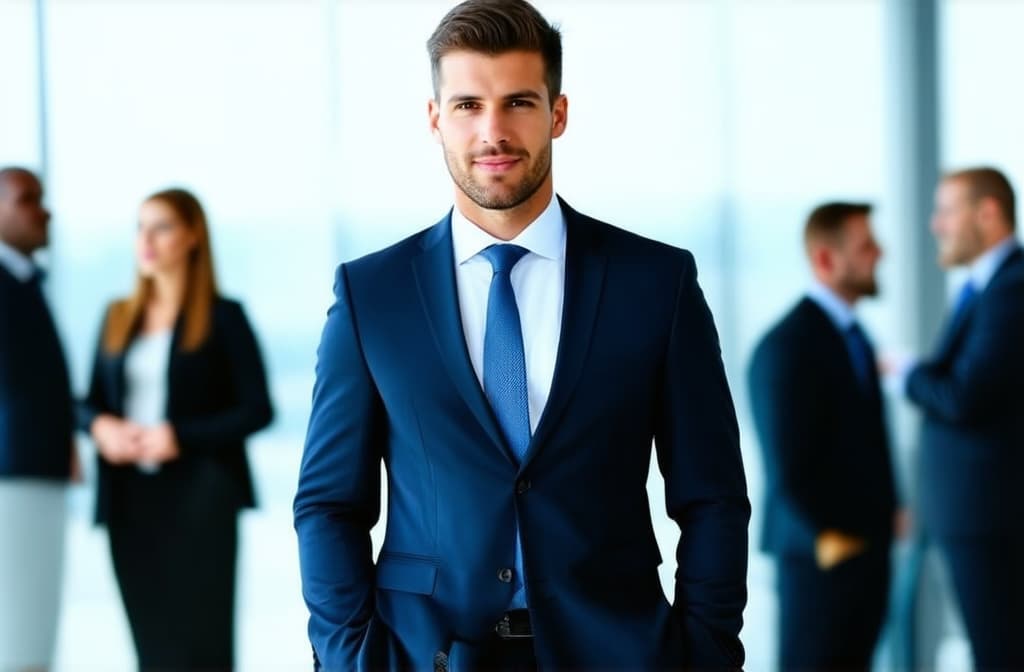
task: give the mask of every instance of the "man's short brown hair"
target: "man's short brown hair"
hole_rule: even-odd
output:
[[[441,21],[426,44],[431,62],[433,87],[435,98],[439,95],[441,58],[449,52],[463,50],[495,55],[518,50],[540,53],[545,65],[545,80],[552,106],[561,92],[562,55],[561,36],[558,28],[552,25],[526,0],[466,0],[451,10]]]
[[[816,207],[809,215],[804,228],[804,238],[805,246],[809,248],[812,244],[821,242],[832,245],[841,242],[846,222],[853,216],[869,216],[873,207],[866,203],[836,202],[828,202]]]
[[[1007,177],[1000,170],[990,167],[977,167],[945,173],[942,180],[962,180],[967,184],[971,199],[974,203],[983,198],[991,198],[995,201],[1004,217],[1009,225],[1011,231],[1015,229],[1016,222],[1015,207],[1015,197],[1013,189]]]

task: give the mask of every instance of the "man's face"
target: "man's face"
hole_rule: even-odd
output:
[[[844,294],[857,298],[877,295],[878,287],[875,275],[876,266],[882,255],[882,250],[872,234],[868,215],[854,215],[847,219],[840,242],[834,253],[834,275],[836,286],[840,288]]]
[[[978,217],[978,206],[971,197],[969,186],[963,179],[948,179],[940,182],[935,195],[935,207],[931,222],[931,228],[938,245],[938,263],[945,268],[969,263],[984,251],[985,244]]]
[[[48,224],[51,215],[42,203],[43,189],[38,180],[28,172],[12,172],[1,178],[0,189],[0,239],[26,255],[48,244]]]
[[[430,129],[443,147],[447,167],[458,189],[481,209],[504,210],[523,204],[551,179],[551,142],[564,131],[567,115],[567,101],[562,95],[551,105],[545,79],[544,61],[539,53],[515,51],[494,56],[470,51],[454,51],[440,59],[438,97],[429,104]]]

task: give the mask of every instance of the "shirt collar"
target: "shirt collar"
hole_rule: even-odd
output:
[[[552,199],[542,213],[511,241],[505,241],[494,237],[473,223],[456,208],[451,212],[453,245],[456,265],[460,265],[471,259],[491,245],[508,243],[518,245],[539,256],[558,261],[564,259],[565,249],[566,225],[563,213],[556,197],[552,194]]]
[[[17,279],[21,282],[26,282],[30,280],[36,272],[36,266],[30,258],[6,243],[0,240],[0,264],[4,267]]]
[[[807,292],[807,296],[821,308],[840,331],[844,331],[858,321],[852,307],[836,294],[833,290],[822,283],[814,280]]]
[[[980,292],[984,290],[1004,261],[1019,246],[1015,237],[1011,235],[985,252],[970,265],[969,272],[969,279],[976,291]]]

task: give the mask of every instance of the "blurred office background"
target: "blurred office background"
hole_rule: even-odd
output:
[[[0,165],[22,164],[43,173],[53,216],[49,292],[68,352],[77,392],[83,391],[102,307],[131,286],[136,207],[146,194],[171,184],[193,188],[208,208],[222,291],[245,302],[268,361],[278,420],[250,443],[262,507],[242,517],[237,646],[242,670],[308,669],[310,661],[290,510],[308,411],[315,355],[336,265],[433,224],[451,204],[450,185],[440,153],[426,130],[426,101],[431,92],[424,42],[453,1],[425,0],[0,0]],[[860,198],[876,203],[875,226],[887,253],[880,268],[884,294],[861,313],[880,346],[929,348],[944,310],[945,278],[935,269],[928,223],[930,193],[939,168],[984,162],[1002,166],[1021,188],[1024,154],[1017,137],[1024,107],[1014,65],[1024,61],[1024,1],[993,0],[535,0],[539,9],[563,28],[570,124],[555,146],[556,189],[583,212],[693,251],[717,322],[742,427],[744,454],[752,501],[750,598],[743,635],[751,671],[772,669],[775,613],[772,564],[757,551],[762,476],[759,450],[749,420],[744,371],[755,340],[800,294],[808,279],[799,238],[803,220],[812,205],[827,198]],[[91,526],[92,481],[75,488],[58,656],[60,670],[130,670],[135,662],[102,531]],[[941,569],[924,554],[921,591],[911,603],[906,577],[897,582],[893,627],[878,657],[878,669],[897,669],[907,660],[924,669],[964,670],[968,651],[944,590]],[[905,494],[912,489],[917,417],[894,403],[893,421]],[[666,517],[656,469],[649,489],[666,561],[661,576],[670,587],[675,527]],[[917,548],[905,542],[896,555],[902,577],[918,557]],[[92,477],[92,446],[80,445]]]

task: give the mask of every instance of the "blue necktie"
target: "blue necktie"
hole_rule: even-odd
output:
[[[875,364],[874,351],[865,334],[857,322],[853,322],[845,331],[846,340],[855,372],[859,381],[865,389],[870,388],[872,377],[871,371]]]
[[[525,355],[520,317],[510,276],[513,267],[529,250],[507,243],[486,248],[481,253],[492,265],[493,274],[489,290],[484,343],[483,368],[484,390],[510,449],[518,463],[524,458],[531,437]],[[523,609],[526,605],[523,577],[523,564],[520,536],[517,528],[515,532],[515,592],[510,607]]]
[[[968,279],[961,288],[954,303],[953,311],[952,315],[954,320],[958,318],[971,304],[978,294],[971,279]]]

